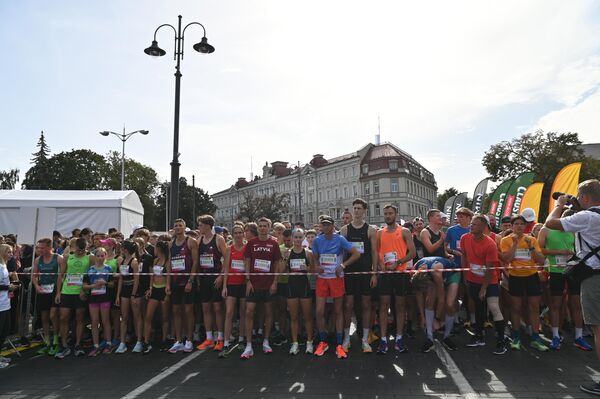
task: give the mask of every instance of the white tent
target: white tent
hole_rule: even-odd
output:
[[[23,230],[23,223],[32,223],[30,218],[25,217],[25,211],[39,209],[49,211],[44,214],[51,216],[45,218],[44,223],[52,230],[57,230],[66,236],[70,236],[73,229],[88,227],[95,232],[105,232],[112,227],[117,228],[127,237],[133,230],[134,226],[143,224],[144,210],[138,195],[133,191],[109,191],[25,190],[0,190],[0,234],[16,233]]]

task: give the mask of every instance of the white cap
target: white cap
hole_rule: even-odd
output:
[[[449,216],[446,214],[442,212],[440,212],[440,215],[442,219],[449,219]]]
[[[143,227],[143,225],[139,224],[137,224],[133,226],[133,231],[135,231]]]
[[[528,222],[533,222],[536,220],[536,216],[535,211],[531,208],[526,208],[522,211],[521,216]]]

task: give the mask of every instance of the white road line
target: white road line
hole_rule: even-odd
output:
[[[467,399],[477,399],[479,396],[472,387],[449,354],[440,342],[436,340],[435,343],[435,351],[442,363],[443,363],[458,389],[460,394]]]
[[[205,351],[196,351],[173,365],[169,367],[154,377],[138,387],[121,398],[122,399],[132,399],[136,398],[149,389],[154,386],[167,377],[173,374],[179,369],[196,358],[201,355]]]

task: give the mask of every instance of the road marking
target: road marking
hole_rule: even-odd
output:
[[[122,399],[132,399],[136,398],[146,391],[152,387],[156,385],[161,381],[174,373],[179,369],[196,358],[201,355],[205,351],[196,351],[163,371],[162,372],[122,397]]]
[[[449,354],[437,339],[435,342],[435,351],[442,363],[443,363],[458,389],[460,394],[467,399],[474,399],[479,398],[479,396],[472,387]]]

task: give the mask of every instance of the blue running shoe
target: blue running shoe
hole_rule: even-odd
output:
[[[593,348],[589,343],[588,344],[582,336],[574,341],[574,345],[578,348],[585,351],[591,351],[594,349]]]

